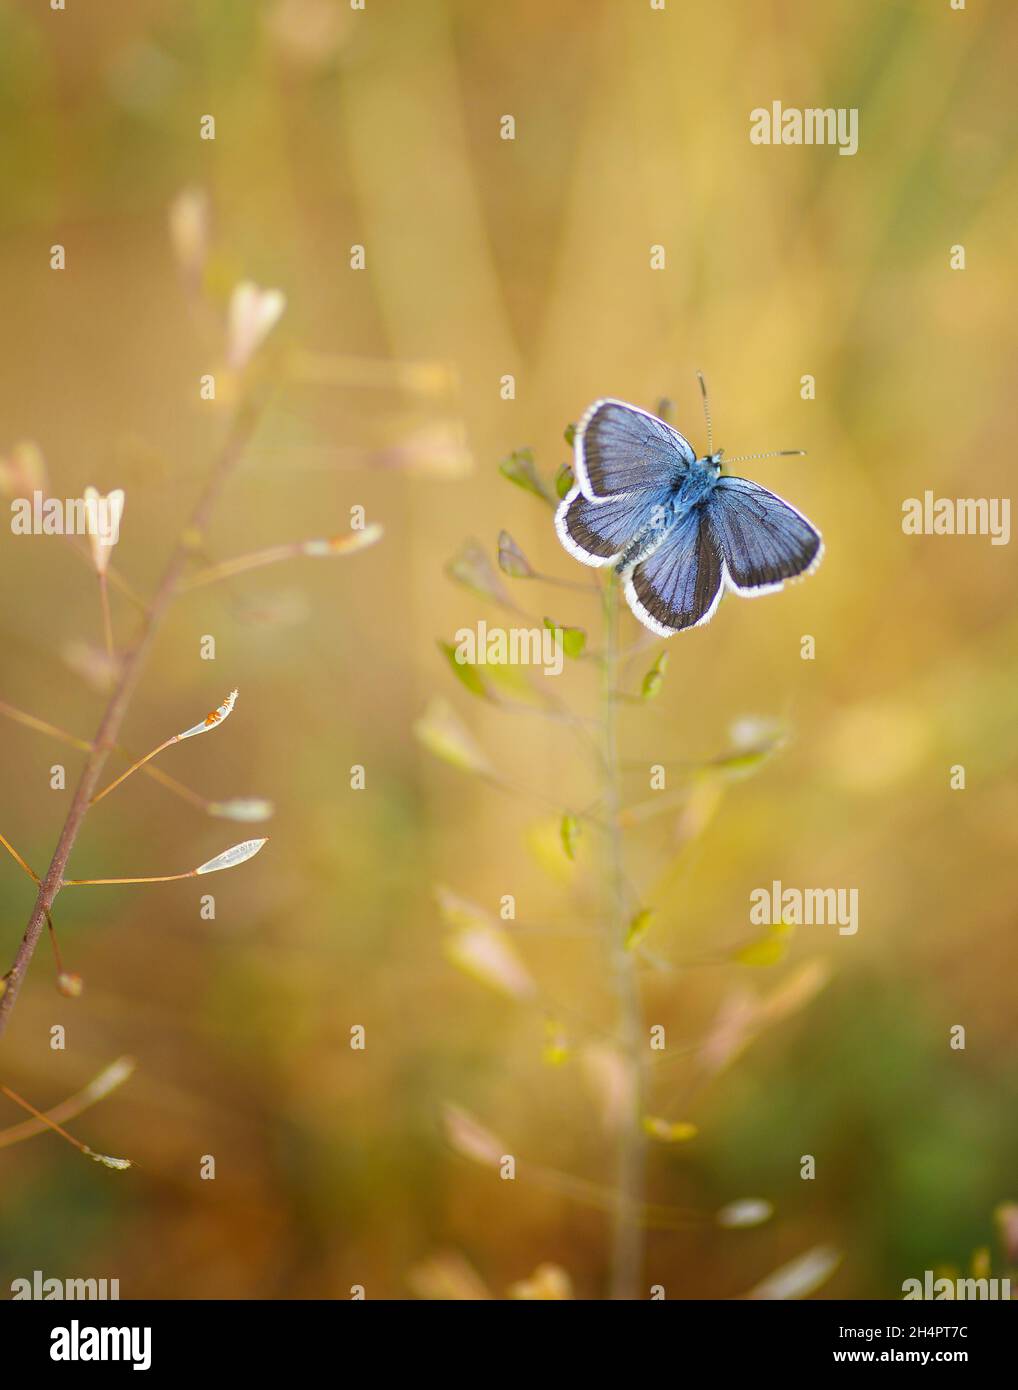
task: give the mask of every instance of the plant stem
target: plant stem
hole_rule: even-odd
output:
[[[39,883],[38,877],[22,857],[4,836],[0,833],[0,846],[6,849],[24,871],[35,883]]]
[[[99,574],[99,584],[106,654],[108,661],[112,664],[115,656],[107,577],[105,572]]]
[[[77,879],[64,879],[60,886],[64,888],[78,886],[93,886],[162,883],[176,881],[197,876],[197,870],[192,870],[182,873],[156,876]]]
[[[90,805],[94,806],[136,771],[141,768],[153,758],[179,740],[178,736],[174,735],[161,743],[142,758],[137,760],[115,779],[99,792],[92,797]]]
[[[173,599],[189,559],[203,535],[223,487],[245,450],[260,414],[259,406],[251,400],[241,405],[184,532],[174,550],[145,615],[140,635],[132,648],[126,653],[116,684],[94,738],[49,866],[39,888],[38,895],[0,1000],[0,1037],[4,1032],[20,990],[21,984],[44,928],[47,915],[62,886],[66,866],[97,787],[102,768],[115,743],[155,635]]]
[[[617,1004],[617,1033],[628,1080],[625,1111],[619,1125],[615,1178],[618,1198],[613,1221],[610,1294],[612,1300],[633,1300],[640,1296],[644,1249],[645,1136],[643,1130],[643,1039],[642,1010],[634,956],[624,945],[627,912],[622,835],[620,823],[621,795],[617,739],[617,714],[619,586],[614,572],[608,578],[604,592],[604,630],[601,701],[603,814],[606,825],[605,889],[606,950]]]
[[[88,1154],[90,1152],[87,1146],[70,1134],[51,1118],[4,1084],[0,1082],[0,1092],[8,1098],[34,1116],[36,1120],[54,1131],[82,1152]]]

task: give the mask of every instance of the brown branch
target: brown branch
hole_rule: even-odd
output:
[[[103,765],[115,743],[157,631],[175,595],[186,566],[203,535],[226,480],[233,471],[251,437],[260,412],[260,405],[250,401],[241,405],[188,524],[172,554],[144,618],[139,638],[124,658],[121,673],[96,732],[47,872],[42,880],[33,910],[0,999],[0,1033],[2,1037],[20,990],[21,984],[44,928],[47,915],[63,883],[64,872],[98,784]]]

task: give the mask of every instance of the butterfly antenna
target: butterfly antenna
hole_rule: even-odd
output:
[[[708,455],[713,454],[712,430],[712,421],[707,388],[704,376],[702,372],[698,370],[696,374],[700,386],[708,435]]]
[[[726,466],[731,464],[764,459],[773,457],[792,456],[805,456],[807,451],[795,449],[790,450],[775,450],[747,455],[725,460]]]

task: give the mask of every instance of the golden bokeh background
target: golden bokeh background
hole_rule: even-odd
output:
[[[810,457],[745,465],[819,524],[828,550],[818,576],[758,605],[727,599],[708,628],[672,640],[660,696],[622,707],[627,804],[645,801],[650,763],[673,771],[674,809],[628,830],[627,873],[654,917],[640,956],[646,1024],[663,1024],[677,1055],[653,1066],[652,1114],[697,1125],[695,1138],[650,1144],[649,1200],[694,1216],[649,1234],[645,1275],[674,1298],[733,1297],[817,1246],[842,1255],[818,1297],[900,1297],[901,1281],[994,1247],[994,1208],[1018,1195],[1015,1048],[1015,573],[1011,549],[981,536],[904,536],[903,498],[1010,496],[1016,329],[1010,297],[1015,212],[1014,11],[1004,0],[735,1],[655,10],[644,0],[369,0],[360,12],[340,0],[68,0],[0,4],[3,317],[0,453],[36,440],[56,496],[121,486],[128,496],[115,566],[142,595],[151,590],[223,435],[237,390],[223,370],[222,311],[238,280],[283,288],[288,305],[256,368],[273,397],[212,527],[212,560],[345,529],[357,505],[386,535],[365,553],[267,568],[181,597],[160,637],[122,735],[139,754],[241,689],[228,726],[163,754],[159,765],[205,797],[268,796],[277,806],[261,856],[215,881],[216,921],[201,920],[195,883],[65,890],[54,915],[65,962],[86,980],[80,1000],[61,997],[44,940],[0,1048],[0,1080],[47,1109],[128,1053],[133,1076],[67,1127],[94,1148],[135,1160],[127,1174],[91,1165],[51,1133],[0,1150],[0,1290],[20,1275],[119,1277],[122,1297],[382,1297],[506,1290],[550,1262],[581,1298],[605,1296],[611,1152],[596,1075],[614,1023],[597,928],[598,851],[583,839],[573,864],[558,846],[557,816],[594,798],[593,767],[567,725],[459,686],[436,643],[477,620],[512,621],[445,571],[471,537],[493,556],[503,527],[544,574],[588,580],[556,543],[548,507],[498,475],[498,460],[529,445],[546,480],[568,456],[562,429],[599,395],[675,404],[677,422],[704,445],[695,369],[708,375],[717,441],[732,455],[798,445]],[[0,545],[0,701],[90,739],[105,702],[88,656],[102,641],[94,578],[69,545],[2,532]],[[89,816],[70,863],[78,877],[179,872],[249,834],[137,775]],[[49,861],[71,793],[49,788],[58,761],[72,788],[82,755],[22,725],[0,720],[0,828],[39,873]],[[538,991],[527,1003],[502,998],[449,961],[436,884],[496,915],[505,893],[518,905],[505,930]],[[859,933],[803,925],[774,965],[743,965],[750,890],[772,882],[859,889]],[[751,145],[748,112],[771,103],[859,108],[859,152]],[[514,790],[510,793],[432,758],[413,725],[440,695]],[[168,208],[189,187],[208,193],[215,231],[200,298],[186,291],[168,230]],[[449,1148],[440,1117],[453,1102],[508,1143],[520,1175],[506,1184]],[[698,771],[746,720],[780,721],[791,737],[748,778]],[[774,997],[773,1022],[707,1084],[695,1083],[696,1047]],[[597,604],[585,593],[501,578],[522,609],[597,633]],[[0,866],[2,956],[13,959],[35,891],[9,859]],[[593,716],[594,663],[578,659],[548,685],[576,718]],[[722,1230],[712,1214],[747,1196],[774,1203],[771,1221],[751,1230]],[[137,610],[114,592],[117,638],[130,640]],[[653,657],[649,647],[626,671],[633,692]],[[589,1183],[532,1180],[535,1165]],[[198,396],[206,372],[219,374],[216,402]],[[3,1099],[0,1130],[26,1117]]]

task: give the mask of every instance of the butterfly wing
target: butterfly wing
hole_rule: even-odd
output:
[[[695,463],[695,452],[683,436],[657,417],[621,401],[606,399],[594,402],[577,425],[574,443],[575,474],[582,493],[593,502],[647,488],[662,488],[674,485],[679,475]]]
[[[708,622],[715,612],[723,591],[723,562],[703,509],[695,506],[680,518],[649,557],[633,567],[625,578],[625,593],[632,611],[645,626],[663,637]]]
[[[669,508],[671,490],[646,490],[636,494],[624,494],[595,503],[586,498],[577,483],[558,506],[555,517],[556,532],[565,549],[582,563],[592,566],[606,566],[616,561],[636,534],[655,518],[655,508],[662,508],[662,517]]]
[[[726,476],[720,479],[705,504],[709,525],[724,562],[726,583],[736,593],[749,596],[779,590],[786,580],[810,573],[821,560],[823,548],[821,535],[806,518],[785,501],[757,484],[741,478]]]

